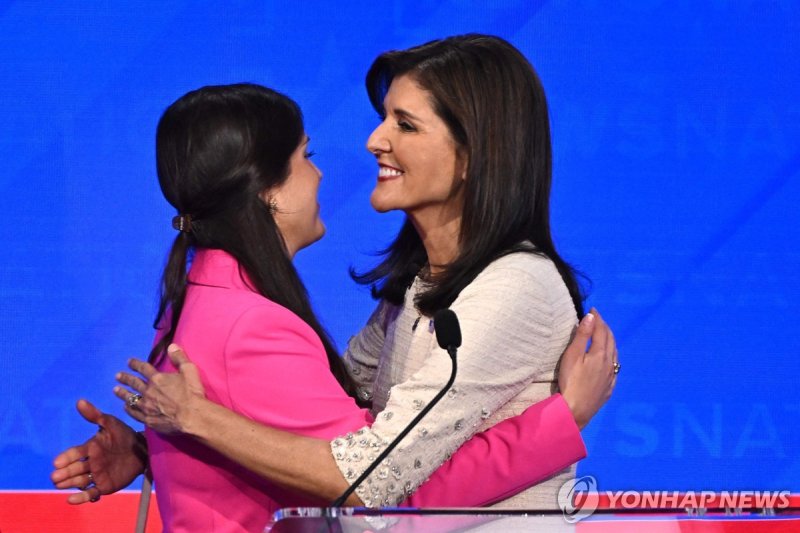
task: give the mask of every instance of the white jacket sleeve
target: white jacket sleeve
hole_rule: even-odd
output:
[[[387,317],[397,308],[382,300],[373,312],[366,324],[357,335],[350,338],[347,348],[343,356],[346,368],[356,385],[359,398],[363,401],[371,401],[373,394],[373,388],[380,355],[385,341],[386,323]]]

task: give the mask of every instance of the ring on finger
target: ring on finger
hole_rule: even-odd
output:
[[[142,398],[141,394],[136,393],[129,396],[126,401],[128,407],[133,408],[137,408],[137,405]]]

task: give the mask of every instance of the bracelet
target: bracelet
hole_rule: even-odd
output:
[[[134,452],[144,465],[142,473],[148,478],[152,479],[152,473],[150,468],[149,459],[148,447],[144,431],[136,433],[137,446],[134,450]]]

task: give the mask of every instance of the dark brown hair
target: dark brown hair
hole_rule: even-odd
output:
[[[555,264],[570,293],[578,316],[583,317],[583,295],[574,270],[557,254],[550,232],[550,198],[552,167],[549,115],[543,87],[531,64],[517,49],[503,39],[494,36],[471,34],[433,41],[407,50],[385,52],[374,61],[366,77],[367,92],[374,108],[384,117],[383,100],[394,78],[403,75],[411,76],[424,89],[430,92],[434,111],[447,125],[459,148],[466,156],[468,163],[458,257],[438,276],[430,289],[418,296],[416,305],[424,313],[433,314],[436,310],[449,307],[461,291],[489,264],[498,258],[516,251],[528,251],[546,256]],[[383,253],[384,259],[376,268],[364,274],[350,273],[359,283],[372,285],[374,296],[401,304],[406,289],[427,259],[423,245],[410,221],[406,220],[394,242]]]
[[[167,328],[163,338],[151,350],[150,361],[157,361],[173,338],[185,299],[187,284],[187,268],[192,251],[198,248],[222,249],[236,258],[257,292],[292,311],[310,326],[319,336],[326,351],[331,371],[349,395],[354,393],[354,387],[335,348],[313,312],[305,289],[286,251],[285,244],[269,208],[259,195],[264,191],[284,183],[290,172],[290,158],[303,139],[304,129],[301,111],[295,102],[278,92],[252,83],[204,87],[188,93],[169,106],[159,121],[156,138],[157,167],[160,186],[166,200],[181,214],[191,214],[191,231],[178,233],[172,246],[162,279],[160,303],[154,326]]]

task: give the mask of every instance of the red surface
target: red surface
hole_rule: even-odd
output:
[[[139,499],[139,492],[123,492],[103,497],[98,503],[75,506],[66,503],[67,492],[53,491],[38,491],[26,492],[0,491],[0,533],[80,533],[84,532],[127,533],[134,531]],[[624,514],[601,519],[597,516],[577,524],[576,533],[639,533],[643,531],[658,533],[693,533],[697,532],[742,533],[777,533],[800,532],[800,517],[787,518],[773,517],[761,520],[718,516],[711,519],[682,518],[678,521],[671,517],[640,514],[634,515]],[[161,532],[162,526],[154,496],[150,503],[147,533]],[[790,505],[795,508],[800,507],[800,494],[790,497]]]
[[[124,492],[102,497],[100,501],[75,506],[66,503],[67,492],[57,491],[13,492],[0,491],[0,533],[80,533],[84,532],[129,533],[134,532],[139,502],[139,492]],[[150,503],[147,532],[161,532],[162,526],[154,496]]]

